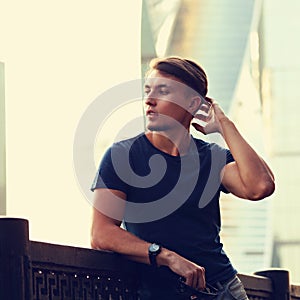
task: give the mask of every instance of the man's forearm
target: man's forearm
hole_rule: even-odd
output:
[[[92,226],[92,240],[91,242],[92,248],[99,250],[108,250],[122,254],[130,259],[141,263],[150,264],[148,253],[149,243],[140,239],[134,235],[114,224],[107,224],[101,222],[101,226]],[[161,252],[156,256],[157,266],[168,266],[172,271],[185,278],[187,284],[196,288],[203,289],[205,286],[205,272],[204,268],[188,260],[174,252],[162,247]]]
[[[92,234],[91,245],[93,249],[110,251],[122,254],[135,261],[141,262],[149,265],[148,251],[149,243],[140,239],[134,235],[127,231],[117,226],[105,226],[98,230],[96,229],[92,229]]]

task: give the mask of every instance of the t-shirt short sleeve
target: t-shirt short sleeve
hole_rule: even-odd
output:
[[[107,150],[102,159],[98,170],[92,184],[91,190],[93,191],[99,188],[105,188],[118,190],[127,193],[128,191],[129,185],[122,179],[120,173],[118,176],[118,169],[124,168],[123,163],[124,165],[124,156],[125,154],[123,149],[115,144]]]
[[[226,164],[228,164],[235,161],[230,151],[231,150],[225,149],[223,150],[226,151]],[[228,194],[229,192],[223,185],[222,183],[221,185],[221,191]]]

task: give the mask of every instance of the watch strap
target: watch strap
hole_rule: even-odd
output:
[[[154,243],[149,246],[148,251],[149,259],[151,266],[156,267],[158,267],[156,258],[157,256],[161,251],[161,246]]]

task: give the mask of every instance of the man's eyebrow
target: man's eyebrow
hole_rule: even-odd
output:
[[[160,84],[156,86],[154,87],[156,88],[171,88],[171,85],[165,84]],[[146,88],[150,88],[150,85],[149,84],[145,84],[144,87]]]

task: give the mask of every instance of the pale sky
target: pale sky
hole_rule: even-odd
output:
[[[0,37],[0,60],[5,66],[5,85],[7,148],[7,197],[8,215],[29,219],[30,225],[30,239],[35,240],[70,245],[89,247],[89,236],[91,207],[81,192],[74,172],[73,159],[73,140],[80,118],[89,105],[104,91],[124,81],[140,78],[140,33],[141,1],[93,1],[75,2],[70,0],[62,1],[13,0],[1,2]],[[129,116],[142,113],[141,106],[130,106],[130,113],[110,120],[105,131],[109,138],[106,139],[103,132],[99,135],[95,147],[95,160],[99,159],[99,137],[108,144],[115,133],[115,128],[125,123]]]

